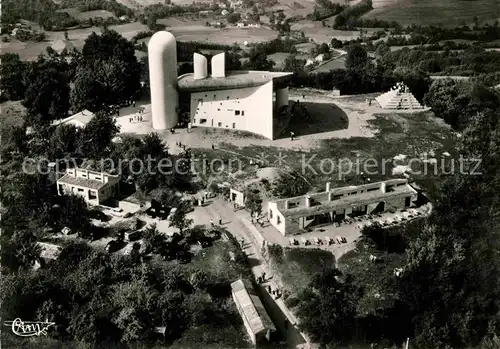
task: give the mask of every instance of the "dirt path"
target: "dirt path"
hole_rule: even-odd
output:
[[[209,224],[211,218],[216,223],[220,217],[223,223],[222,226],[234,235],[239,240],[244,239],[243,249],[248,257],[251,265],[253,274],[257,277],[261,276],[265,271],[266,277],[266,282],[262,283],[259,290],[263,302],[277,329],[284,333],[290,349],[303,348],[307,343],[300,331],[296,328],[297,320],[295,317],[288,309],[281,298],[275,299],[271,296],[267,290],[268,286],[275,290],[279,287],[273,278],[272,270],[267,264],[260,252],[260,247],[253,238],[252,234],[242,222],[240,216],[245,216],[246,212],[242,211],[234,212],[231,204],[220,200],[209,201],[207,206],[197,208],[197,218],[202,219],[201,223]],[[285,320],[288,319],[288,325],[285,329]]]

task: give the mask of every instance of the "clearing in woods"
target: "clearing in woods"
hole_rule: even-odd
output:
[[[475,15],[480,22],[500,18],[500,3],[496,0],[482,0],[468,1],[446,0],[413,0],[403,1],[395,0],[391,1],[385,0],[373,0],[373,6],[376,8],[362,17],[365,18],[375,18],[390,21],[396,21],[403,25],[409,25],[413,24],[428,25],[457,26],[467,23],[473,23]],[[377,8],[377,3],[389,4],[387,7]]]

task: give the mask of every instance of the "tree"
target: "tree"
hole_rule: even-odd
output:
[[[299,74],[304,72],[304,68],[306,63],[306,61],[302,59],[297,59],[295,55],[291,55],[286,58],[284,62],[283,71],[289,72],[293,72],[295,74]]]
[[[49,141],[50,145],[47,150],[47,157],[51,160],[57,160],[62,159],[68,157],[74,157],[78,149],[78,144],[80,137],[80,133],[78,128],[73,125],[69,124],[62,124],[57,127],[52,134]]]
[[[249,54],[249,59],[243,66],[245,69],[254,70],[270,71],[274,67],[275,63],[274,61],[268,59],[265,52],[261,51],[254,47],[253,46]]]
[[[19,100],[23,98],[26,87],[24,83],[25,65],[20,59],[18,54],[6,53],[1,55],[0,54],[0,59],[2,63],[0,67],[0,92],[2,100]]]
[[[317,54],[325,54],[330,52],[330,49],[328,45],[329,44],[323,43],[317,47]]]
[[[240,70],[242,67],[242,65],[238,54],[232,52],[226,51],[225,54],[225,66],[227,70]]]
[[[292,197],[303,195],[309,190],[309,185],[299,173],[295,172],[289,173],[283,173],[278,177],[274,183],[273,194],[274,195],[281,198]]]
[[[355,303],[355,292],[354,288],[348,279],[341,280],[342,273],[337,269],[327,269],[314,276],[309,286],[306,290],[301,292],[298,296],[299,303],[297,313],[301,320],[301,328],[311,335],[311,339],[324,345],[334,343],[343,343],[351,338],[354,329]],[[317,309],[321,311],[311,313],[311,309]]]
[[[147,17],[147,21],[146,24],[150,30],[154,30],[156,28],[157,22],[157,16],[155,14],[151,14]]]
[[[77,70],[73,90],[72,88],[70,99],[73,110],[77,110],[80,111],[86,109],[93,111],[96,111],[103,107],[107,102],[106,94],[104,85],[99,80],[98,82],[95,70],[91,69],[84,65],[82,65]]]
[[[407,86],[418,101],[423,102],[424,97],[429,91],[432,81],[429,76],[429,75],[422,71],[409,71],[411,72],[401,74],[397,77]]]
[[[227,16],[227,19],[228,23],[233,24],[237,23],[240,19],[241,17],[239,13],[233,12]]]
[[[276,21],[276,17],[274,12],[270,12],[272,13],[269,16],[269,21],[272,27],[273,26],[274,26]]]
[[[205,272],[202,270],[195,270],[190,274],[189,281],[192,286],[196,289],[203,290],[208,286],[209,280],[209,275]]]
[[[90,225],[90,222],[87,215],[87,205],[85,201],[81,196],[73,195],[63,196],[57,197],[58,207],[57,215],[52,223],[56,227],[62,228],[63,227],[68,227],[74,232],[83,230],[84,231],[88,229]]]
[[[171,217],[170,220],[170,225],[179,229],[181,234],[188,228],[190,227],[193,222],[194,221],[186,216],[188,209],[187,205],[189,204],[185,201],[184,200]]]
[[[9,240],[2,238],[6,243],[2,243],[2,262],[3,266],[14,272],[30,269],[34,266],[35,261],[39,260],[41,249],[33,232],[27,231],[17,231]]]
[[[140,83],[141,67],[135,55],[135,50],[133,44],[124,38],[114,30],[105,30],[103,34],[99,35],[93,33],[86,38],[82,53],[82,62],[80,68],[92,72],[91,76],[100,86],[97,92],[91,95],[92,89],[90,88],[98,85],[92,85],[88,77],[83,78],[79,85],[75,87],[75,95],[80,96],[74,100],[83,101],[93,95],[88,104],[92,107],[95,103],[98,94],[102,94],[103,103],[110,105],[115,104],[120,104],[131,99],[140,89]],[[84,91],[78,91],[81,87]],[[84,103],[80,102],[81,107]]]
[[[335,38],[332,39],[330,45],[331,43],[332,48],[336,49],[344,47],[343,46],[343,45],[342,41],[339,40]]]
[[[165,235],[159,232],[156,226],[156,224],[152,224],[152,225],[146,228],[143,233],[143,239],[145,246],[145,250],[153,252],[158,253],[163,245],[166,239]]]
[[[116,121],[112,116],[101,113],[97,113],[84,128],[81,132],[81,138],[79,146],[79,152],[88,158],[101,160],[111,144],[111,141],[119,131],[119,127],[116,125]]]
[[[346,69],[349,70],[359,72],[365,70],[368,63],[368,55],[365,49],[359,44],[353,44],[348,49],[348,53],[346,59]]]
[[[254,219],[254,215],[259,216],[262,212],[262,200],[258,191],[248,191],[245,195],[245,206],[250,212],[252,222],[253,224]]]
[[[63,118],[67,116],[70,105],[69,100],[70,91],[69,82],[66,75],[52,67],[39,69],[33,77],[33,81],[28,86],[25,92],[23,104],[28,110],[28,116],[27,121],[29,125],[39,126],[49,124],[52,120]]]

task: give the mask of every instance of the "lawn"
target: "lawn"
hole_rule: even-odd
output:
[[[469,1],[447,0],[411,0],[406,2],[394,1],[393,5],[389,7],[374,9],[362,17],[365,18],[376,18],[389,21],[396,21],[403,25],[419,24],[425,25],[458,26],[467,23],[473,23],[475,15],[480,22],[499,18],[500,5],[497,0],[483,0]]]
[[[293,23],[291,30],[303,31],[308,38],[312,38],[316,43],[330,43],[334,37],[340,40],[351,40],[356,39],[360,37],[360,32],[356,30],[354,31],[345,31],[335,30],[325,22],[325,26],[324,27],[321,21],[304,20],[306,19]],[[367,29],[368,35],[380,29]]]

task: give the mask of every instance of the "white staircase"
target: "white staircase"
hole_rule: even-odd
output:
[[[403,109],[407,110],[418,109],[423,109],[422,105],[418,101],[413,95],[407,87],[403,83],[399,83],[389,91],[381,95],[375,99],[380,106],[384,109]]]

